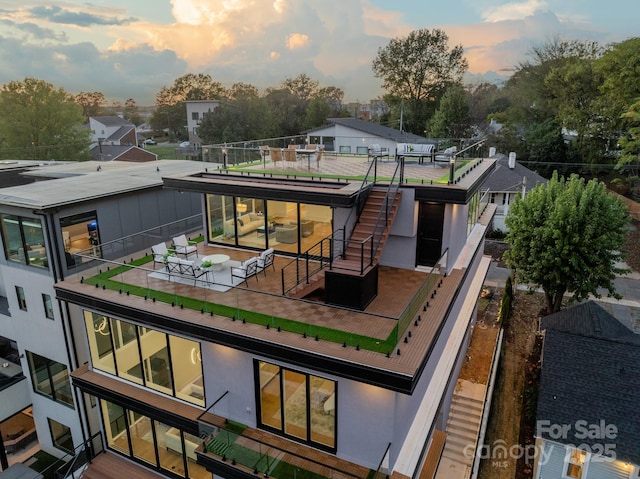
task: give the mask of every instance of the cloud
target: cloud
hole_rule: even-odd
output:
[[[288,49],[292,50],[304,48],[309,45],[309,36],[305,34],[295,33],[288,36],[286,43]]]
[[[605,33],[585,24],[577,22],[562,21],[556,14],[548,11],[538,11],[522,18],[479,23],[474,25],[447,26],[444,28],[450,39],[450,46],[461,44],[465,50],[465,56],[469,63],[469,72],[474,74],[492,71],[511,71],[525,59],[534,46],[542,45],[555,37],[572,40],[577,39],[587,39],[602,42],[607,40]]]
[[[483,19],[488,22],[499,22],[509,20],[518,20],[533,15],[539,11],[547,9],[548,6],[546,0],[527,0],[523,2],[513,2],[502,5],[491,7],[485,10],[482,14]]]
[[[0,20],[0,24],[13,28],[18,31],[23,32],[31,36],[35,39],[42,40],[52,40],[60,42],[66,42],[68,39],[67,35],[63,32],[57,33],[53,30],[48,28],[44,28],[32,22],[24,22],[20,23],[5,19]]]
[[[123,19],[112,16],[100,15],[84,11],[73,11],[54,6],[36,6],[27,10],[28,14],[34,19],[39,20],[44,20],[57,24],[72,25],[80,27],[89,27],[95,25],[105,26],[114,25],[125,25],[137,20],[133,18],[125,18]]]

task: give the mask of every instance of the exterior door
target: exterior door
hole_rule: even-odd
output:
[[[418,226],[417,250],[416,259],[417,265],[430,266],[434,266],[442,253],[442,237],[445,205],[434,203],[420,203]]]

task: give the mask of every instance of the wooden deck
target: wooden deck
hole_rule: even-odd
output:
[[[158,472],[155,472],[131,461],[117,454],[107,451],[97,456],[88,466],[82,475],[83,479],[112,479],[116,478],[137,479],[166,479],[166,476]]]
[[[320,326],[383,340],[387,339],[397,324],[398,319],[427,277],[425,272],[380,266],[378,295],[363,312],[327,305],[321,302],[285,297],[280,294],[281,282],[280,269],[292,259],[276,256],[274,269],[249,280],[246,286],[233,288],[226,292],[216,292],[201,287],[148,278],[151,269],[134,268],[122,275],[122,281],[128,284],[147,285],[154,290],[170,292],[176,295],[200,299],[214,304],[230,306],[305,323],[313,330],[313,326]],[[435,290],[434,298],[429,298],[427,312],[420,309],[404,336],[400,338],[396,347],[389,355],[326,341],[314,341],[311,334],[306,338],[297,333],[278,331],[216,315],[210,316],[194,310],[177,308],[165,303],[153,302],[133,295],[125,298],[129,307],[164,316],[170,316],[185,322],[203,325],[214,330],[223,330],[261,340],[312,352],[410,376],[414,375],[425,358],[446,315],[452,295],[459,287],[465,271],[454,269]],[[58,288],[117,303],[123,303],[123,296],[117,291],[105,290],[81,283],[77,275],[57,284]],[[240,261],[255,254],[249,251],[229,248],[204,246],[199,250],[199,256],[223,252]]]

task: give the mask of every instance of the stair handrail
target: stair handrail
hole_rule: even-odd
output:
[[[379,212],[371,234],[358,242],[360,245],[360,275],[364,274],[365,269],[373,265],[383,234],[384,229],[388,224],[390,212],[394,205],[400,185],[399,176],[399,172],[402,164],[398,163],[395,169],[386,192]],[[371,246],[368,261],[365,265],[365,247],[368,242]],[[343,256],[349,244],[353,240],[345,238],[346,243],[343,249]],[[390,199],[390,192],[393,192],[393,197]],[[382,218],[384,218],[384,224],[381,224]],[[382,232],[377,231],[382,227]]]
[[[328,266],[330,268],[334,257],[335,245],[338,241],[342,243],[342,252],[346,249],[347,243],[346,229],[355,211],[358,218],[354,224],[358,221],[363,206],[360,204],[362,192],[374,185],[376,180],[377,164],[377,160],[375,157],[369,166],[356,195],[355,202],[356,207],[351,209],[341,229],[342,233],[342,240],[334,233],[315,244],[282,268],[281,272],[282,290],[282,294],[285,295],[296,287],[304,282],[308,284],[311,277]],[[291,287],[288,283],[287,279],[294,264],[295,266],[295,283]],[[319,268],[315,269],[309,269],[310,260],[320,258]],[[319,247],[320,251],[320,255],[314,255],[310,253],[313,249]],[[324,250],[328,250],[328,261],[323,261],[324,255]],[[304,273],[301,275],[301,262],[305,269]],[[328,241],[328,248],[323,246]]]

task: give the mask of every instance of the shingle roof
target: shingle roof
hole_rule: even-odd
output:
[[[367,121],[355,118],[331,118],[326,121],[332,124],[336,124],[364,132],[371,135],[383,138],[394,140],[398,142],[421,143],[426,143],[430,141],[427,138],[381,125]],[[309,130],[309,132],[325,128],[327,126]]]
[[[498,154],[494,157],[497,159],[495,168],[493,172],[484,182],[483,187],[487,188],[492,192],[505,192],[520,191],[522,187],[523,178],[526,178],[526,190],[529,191],[538,184],[547,182],[547,180],[535,172],[527,168],[516,161],[513,169],[509,168],[508,163],[508,157],[502,154]]]
[[[591,300],[542,318],[541,325],[542,330],[552,330],[599,339],[606,339],[622,343],[633,344],[640,346],[640,334],[635,333],[621,322],[618,318],[607,311],[596,301]],[[617,315],[630,316],[624,309],[638,309],[628,306],[615,309]]]
[[[124,125],[119,128],[114,133],[109,136],[107,140],[119,140],[132,131],[135,127],[134,125]]]
[[[546,421],[547,426],[557,425],[568,428],[566,434],[556,433],[558,429],[538,427],[536,436],[564,444],[578,446],[586,443],[594,453],[599,451],[599,445],[611,444],[611,452],[615,452],[617,460],[640,464],[640,415],[638,411],[638,391],[640,387],[640,346],[587,337],[548,329],[545,336],[542,358],[542,367],[537,410],[537,422]],[[585,428],[592,429],[591,425],[616,427],[615,437],[605,435],[605,431],[596,432],[594,436],[580,437]],[[600,450],[602,455],[608,455]]]
[[[95,146],[91,151],[91,160],[98,161],[111,161],[121,159],[122,156],[135,149],[137,156],[148,156],[148,161],[153,161],[157,159],[156,155],[136,146],[130,145],[103,145],[101,146]]]
[[[135,127],[132,123],[120,117],[116,116],[99,116],[91,118],[106,126],[121,126],[125,125]]]

